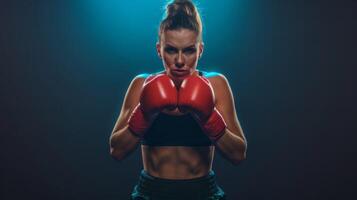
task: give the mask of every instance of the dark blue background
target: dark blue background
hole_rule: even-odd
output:
[[[163,12],[164,1],[102,1],[96,0],[58,1],[27,1],[1,1],[0,6],[0,79],[1,89],[0,122],[1,156],[0,199],[109,199],[127,199],[132,188],[136,182],[142,165],[139,149],[122,162],[114,161],[109,154],[108,141],[129,82],[137,73],[161,71],[162,65],[155,51],[157,28]],[[202,70],[222,72],[229,79],[234,94],[238,115],[248,141],[247,160],[235,167],[217,153],[214,164],[218,182],[231,199],[305,199],[344,199],[355,193],[356,183],[356,152],[354,148],[356,129],[356,91],[354,70],[357,66],[356,52],[356,1],[338,1],[238,0],[216,1],[199,1],[205,27],[204,33],[205,51],[199,65]]]

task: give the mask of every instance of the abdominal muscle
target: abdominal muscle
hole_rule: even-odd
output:
[[[144,170],[148,172],[151,175],[155,177],[167,179],[189,179],[201,177],[207,175],[212,168],[212,164],[214,152],[214,146],[189,147],[187,146],[152,146],[142,145],[142,154]]]
[[[191,179],[195,178],[202,177],[208,174],[211,169],[214,155],[214,146],[155,146],[141,145],[142,151],[143,166],[145,171],[149,174],[155,177],[167,179]],[[177,108],[173,110],[166,110],[161,111],[167,114],[176,115],[183,115]]]

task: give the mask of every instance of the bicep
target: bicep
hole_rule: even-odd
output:
[[[120,113],[112,132],[113,133],[123,128],[127,125],[127,122],[133,110],[137,105],[139,103],[141,90],[143,83],[145,79],[141,76],[136,76],[131,82],[126,92],[121,109]]]
[[[215,79],[212,83],[216,99],[216,107],[221,114],[225,121],[227,125],[227,127],[232,133],[244,138],[243,132],[238,119],[235,106],[234,98],[228,80],[222,75],[220,75],[213,79]]]

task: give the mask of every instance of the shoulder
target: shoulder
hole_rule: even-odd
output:
[[[149,78],[150,77],[163,73],[161,70],[160,72],[148,73],[144,73],[136,75],[132,80],[130,86],[128,87],[133,87],[140,86],[140,87],[144,84],[145,80]]]
[[[143,74],[139,74],[132,78],[131,82],[128,87],[125,97],[124,104],[125,108],[132,108],[136,106],[140,99],[141,91],[146,79],[151,76],[156,74],[158,73],[151,73],[153,74],[145,73],[141,73]]]
[[[146,78],[150,76],[150,74],[144,73],[143,74],[139,74],[134,77],[131,82],[129,86],[129,90],[133,90],[134,88],[134,90],[142,87],[143,84],[146,79]]]
[[[212,85],[212,87],[221,87],[228,86],[229,84],[227,79],[222,73],[214,72],[210,72],[202,71],[202,75],[209,80]]]
[[[208,79],[214,92],[216,104],[216,106],[220,105],[224,105],[225,106],[230,105],[233,97],[232,96],[232,92],[229,83],[227,79],[223,74],[216,72],[203,72],[203,76]]]

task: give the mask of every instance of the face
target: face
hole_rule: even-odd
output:
[[[187,29],[181,29],[177,30],[168,30],[164,32],[161,36],[161,40],[156,46],[159,57],[163,60],[163,64],[165,68],[167,75],[171,77],[176,83],[182,81],[186,77],[195,73],[198,61],[203,51],[203,43],[198,41],[198,37],[197,33],[191,30]]]

